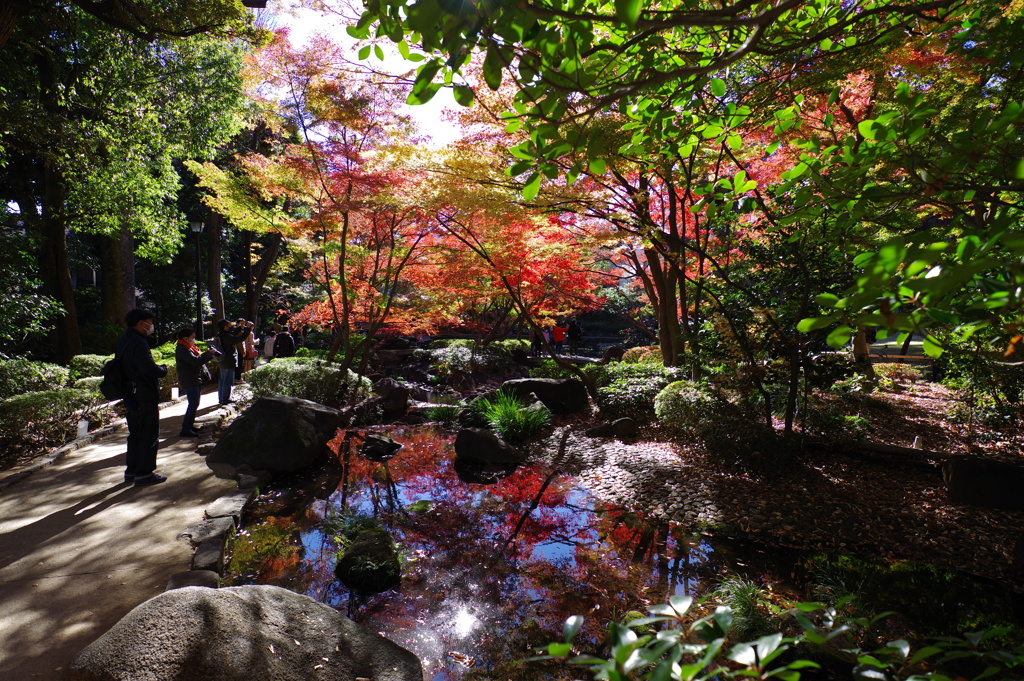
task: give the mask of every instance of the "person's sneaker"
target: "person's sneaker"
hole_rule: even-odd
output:
[[[199,437],[199,433],[194,430],[190,430],[192,431],[183,431],[180,433],[180,437]]]
[[[147,486],[159,484],[167,480],[166,476],[156,473],[152,473],[148,475],[136,478],[134,482],[134,486]]]
[[[135,479],[135,475],[130,473],[125,473],[124,476],[124,481],[127,482],[134,482]]]

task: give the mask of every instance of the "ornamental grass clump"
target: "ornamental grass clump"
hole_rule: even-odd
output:
[[[479,412],[501,438],[512,444],[521,443],[539,434],[550,424],[551,417],[549,409],[538,404],[528,405],[516,395],[500,389],[492,396],[479,400],[473,404],[473,408]]]

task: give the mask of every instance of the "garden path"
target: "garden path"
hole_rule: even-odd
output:
[[[136,488],[122,481],[127,430],[123,428],[77,450],[7,487],[0,482],[0,679],[56,681],[72,658],[140,603],[162,592],[172,574],[188,569],[192,551],[188,542],[174,540],[187,526],[202,519],[206,505],[236,486],[234,482],[215,478],[195,450],[198,441],[177,436],[186,405],[184,401],[162,405],[158,470],[170,478],[158,486]],[[203,395],[198,416],[208,416],[218,409],[216,389]]]

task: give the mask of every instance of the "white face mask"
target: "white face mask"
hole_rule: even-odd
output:
[[[154,325],[152,320],[147,320],[142,323],[144,325],[138,329],[142,335],[147,337],[151,335],[154,331]]]

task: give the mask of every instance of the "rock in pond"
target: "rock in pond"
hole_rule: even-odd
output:
[[[458,432],[454,444],[454,448],[457,458],[480,464],[495,465],[504,467],[520,465],[526,458],[524,454],[489,430],[481,428],[463,428]]]
[[[310,598],[279,587],[258,585],[218,589],[187,587],[165,592],[136,607],[111,629],[73,658],[65,673],[63,681],[310,681],[352,681],[358,677],[374,681],[422,681],[422,669],[417,656],[378,634],[365,630],[332,608]]]
[[[363,443],[359,446],[359,453],[363,456],[370,460],[380,462],[390,460],[402,446],[391,438],[386,436],[371,433],[366,436]]]
[[[297,471],[314,463],[323,452],[325,446],[335,435],[342,415],[338,410],[303,399],[281,396],[270,396],[259,399],[233,422],[223,433],[212,452],[207,457],[207,464],[218,478],[233,479],[240,470],[267,470],[277,473]]]
[[[335,570],[337,576],[348,587],[367,591],[380,592],[398,584],[401,578],[401,565],[395,542],[387,531],[379,528],[361,531],[339,560]]]

